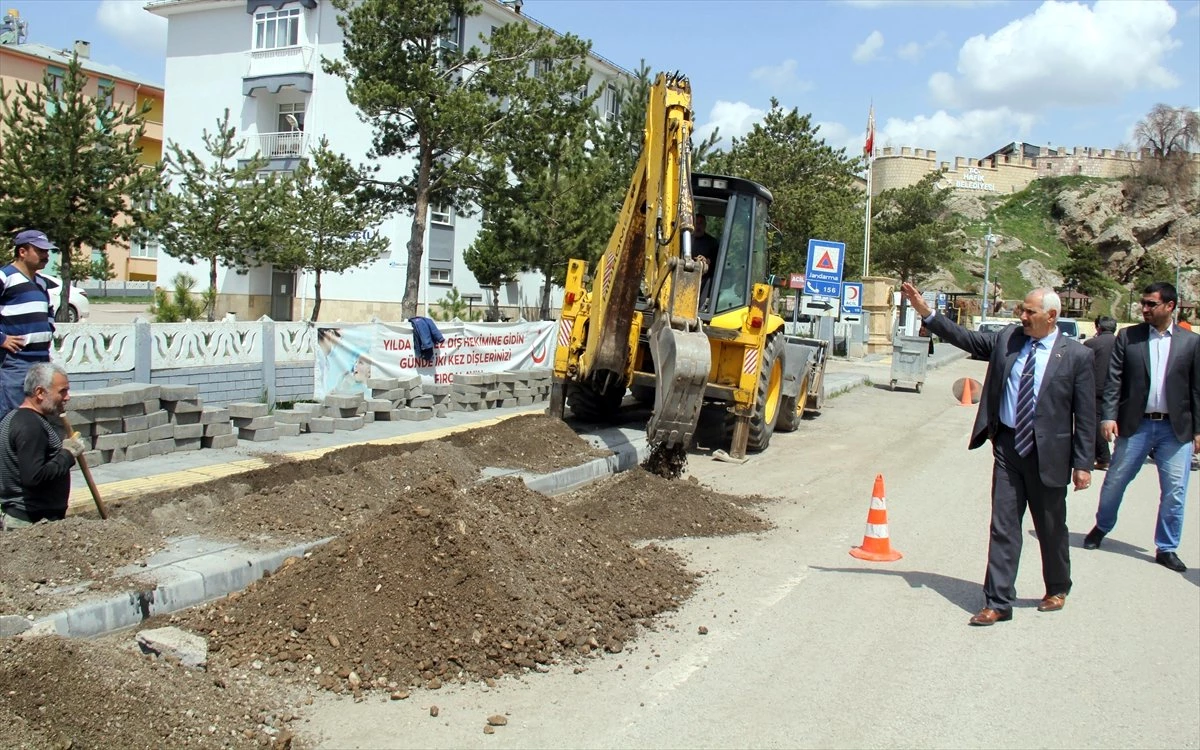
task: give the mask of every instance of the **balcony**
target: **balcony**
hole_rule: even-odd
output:
[[[312,90],[315,49],[311,46],[299,46],[257,50],[253,50],[247,53],[247,67],[243,79],[243,95],[252,97],[260,90],[270,93],[278,93],[283,87],[290,86],[309,94]]]
[[[240,161],[245,162],[257,156],[268,159],[269,164],[264,168],[269,171],[293,171],[299,164],[300,159],[305,155],[309,141],[308,134],[302,131],[264,133],[248,136]]]

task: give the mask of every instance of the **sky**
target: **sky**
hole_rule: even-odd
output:
[[[1119,148],[1133,145],[1134,126],[1157,103],[1200,109],[1200,0],[1097,0],[1093,2],[983,0],[524,0],[523,13],[559,31],[591,40],[595,53],[631,71],[644,60],[653,71],[682,71],[691,79],[698,134],[704,136],[719,126],[724,143],[749,131],[777,99],[782,107],[810,114],[828,144],[861,154],[869,108],[874,105],[877,148],[908,146],[937,150],[941,161],[957,156],[980,157],[1016,140],[1037,145]],[[167,22],[145,11],[138,0],[6,0],[30,22],[30,40],[67,48],[77,38],[92,42],[92,59],[162,82]]]

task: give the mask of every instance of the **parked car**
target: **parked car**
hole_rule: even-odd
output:
[[[1082,339],[1087,338],[1085,334],[1081,332],[1079,323],[1076,319],[1070,318],[1058,318],[1057,325],[1060,333],[1074,339]]]
[[[987,333],[996,333],[1013,324],[1016,321],[1010,320],[988,320],[977,324],[976,330]],[[972,355],[972,359],[983,359],[983,358]]]
[[[87,319],[90,313],[90,304],[85,291],[73,284],[70,287],[67,317],[68,322],[79,322]],[[60,302],[60,294],[59,289],[62,283],[60,278],[41,274],[48,284],[51,304],[56,310]]]

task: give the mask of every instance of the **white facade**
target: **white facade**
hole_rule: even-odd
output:
[[[164,140],[203,154],[202,131],[213,131],[226,108],[249,157],[256,151],[272,158],[273,169],[293,169],[297,157],[322,137],[354,163],[365,163],[373,131],[347,99],[345,81],[322,71],[321,58],[341,58],[343,35],[336,22],[337,10],[326,0],[163,0],[149,3],[147,9],[168,19]],[[363,227],[390,238],[390,250],[375,263],[346,273],[322,275],[322,320],[356,320],[376,315],[396,319],[408,271],[407,248],[412,212],[399,211],[377,227]],[[479,213],[468,217],[435,213],[427,225],[419,304],[435,304],[454,287],[480,310],[490,299],[491,291],[482,289],[462,259],[480,229]],[[291,317],[308,318],[314,295],[312,274],[298,273],[290,290],[287,278],[268,267],[254,269],[243,275],[221,267],[217,278],[223,306],[242,316],[268,315],[281,320],[288,291],[292,293]],[[493,27],[521,19],[537,24],[495,0],[484,0],[481,14],[467,19],[461,36],[467,47],[488,36]],[[500,289],[499,305],[512,315],[517,307],[538,307],[543,280],[541,274],[528,274]],[[605,88],[596,105],[601,117],[611,105],[608,84],[630,73],[594,55],[589,92]],[[159,257],[158,283],[166,287],[179,271],[192,275],[201,287],[207,286],[208,267],[185,264],[163,252]],[[383,176],[409,170],[411,163],[408,158],[383,161]]]

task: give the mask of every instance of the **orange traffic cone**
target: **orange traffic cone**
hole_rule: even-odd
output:
[[[973,406],[972,395],[972,387],[971,389],[972,382],[970,378],[966,378],[964,381],[960,402],[960,406]]]
[[[972,406],[978,402],[978,396],[981,392],[982,386],[976,381],[971,378],[961,378],[954,383],[952,387],[952,392],[959,401],[959,406]]]
[[[886,502],[884,494],[884,482],[881,474],[876,477],[862,546],[852,548],[849,553],[856,558],[870,561],[883,562],[895,561],[903,557],[899,551],[891,549],[887,521]]]

